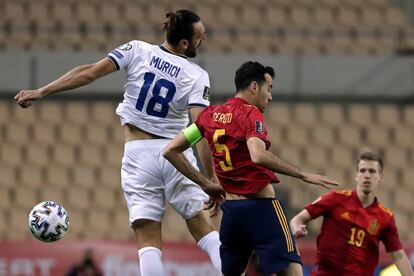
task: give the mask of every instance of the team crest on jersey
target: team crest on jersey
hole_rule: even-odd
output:
[[[210,100],[210,88],[206,86],[204,88],[203,95],[203,99],[208,100]]]
[[[131,49],[132,47],[133,46],[129,43],[125,43],[127,44],[124,44],[118,47],[118,49],[122,50],[123,51],[127,51]]]
[[[379,228],[379,224],[377,220],[378,219],[374,219],[372,220],[371,220],[368,227],[367,232],[372,235],[376,235],[378,232]]]
[[[261,121],[257,121],[255,122],[256,128],[256,132],[261,133],[265,132],[264,131],[263,123]]]
[[[346,220],[350,220],[350,216],[348,211],[347,211],[341,214],[342,219],[343,218]]]

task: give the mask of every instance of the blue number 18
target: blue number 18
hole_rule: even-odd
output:
[[[175,94],[176,90],[175,84],[165,79],[160,79],[155,82],[152,92],[152,96],[149,100],[147,105],[146,112],[149,115],[164,118],[167,116],[169,109],[169,104],[172,100]],[[148,72],[144,76],[144,82],[139,94],[139,96],[136,105],[136,109],[142,111],[144,104],[146,97],[147,99],[148,92],[155,78],[155,74]],[[160,95],[161,88],[164,88],[168,91],[164,97]],[[157,103],[161,106],[161,110],[156,110],[155,107]]]

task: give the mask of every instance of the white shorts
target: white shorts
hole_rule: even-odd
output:
[[[203,205],[209,198],[207,194],[196,184],[184,176],[167,160],[162,155],[163,150],[167,144],[172,140],[168,139],[154,139],[152,140],[138,140],[127,142],[125,145],[124,155],[122,160],[121,175],[122,186],[129,211],[129,220],[131,224],[138,219],[148,219],[156,221],[162,221],[165,209],[165,201],[167,200],[171,205],[185,220],[193,217],[203,209]],[[191,147],[184,153],[193,166],[197,168],[197,161],[193,154]]]

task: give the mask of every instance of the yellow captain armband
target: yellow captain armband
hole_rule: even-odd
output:
[[[193,124],[192,124],[183,130],[182,131],[187,140],[190,144],[191,146],[195,144],[203,138],[202,134],[201,133],[195,124],[194,122]]]

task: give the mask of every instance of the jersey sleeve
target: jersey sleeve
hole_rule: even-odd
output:
[[[322,215],[329,213],[331,209],[335,206],[336,201],[335,192],[333,191],[331,192],[326,194],[320,197],[313,202],[305,206],[305,208],[309,213],[312,219],[314,219]]]
[[[268,134],[267,130],[265,126],[263,114],[256,108],[252,108],[251,113],[250,111],[246,118],[245,128],[245,132],[246,140],[247,140],[252,137],[256,137],[262,139],[266,144],[266,146],[267,150],[270,146],[270,142],[268,139]]]
[[[211,107],[206,107],[208,108],[203,109],[201,113],[199,115],[196,121],[194,122],[198,129],[201,133],[204,138],[206,136],[205,132],[205,128],[204,127],[205,121],[208,116],[206,116],[206,115]]]
[[[201,72],[201,73],[199,77],[196,81],[193,87],[189,97],[189,107],[196,107],[198,106],[205,107],[210,105],[210,84],[209,77],[207,73],[207,72],[200,68]]]
[[[132,60],[135,54],[140,51],[140,46],[139,41],[134,40],[124,44],[120,46],[108,53],[108,57],[115,65],[117,69],[118,70],[127,68],[130,63]]]
[[[380,238],[384,244],[387,253],[388,252],[393,252],[402,249],[403,247],[400,240],[397,228],[395,223],[394,216],[393,216],[389,225],[381,234]]]

